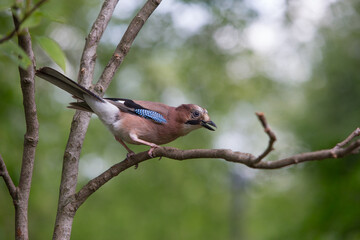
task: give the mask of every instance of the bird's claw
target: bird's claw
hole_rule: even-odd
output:
[[[152,159],[154,157],[153,153],[154,149],[158,148],[159,146],[155,144],[152,144],[150,150],[149,149],[148,154]]]

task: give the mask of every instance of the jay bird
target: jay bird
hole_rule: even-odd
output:
[[[103,98],[73,81],[59,72],[49,67],[45,67],[36,71],[37,76],[53,84],[71,94],[80,101],[70,103],[69,108],[95,113],[106,127],[108,128],[118,142],[122,144],[130,156],[135,153],[124,143],[149,145],[151,147],[148,153],[152,158],[152,151],[160,145],[168,143],[197,129],[203,127],[214,132],[216,125],[210,118],[206,109],[194,104],[183,104],[177,107],[172,107],[162,103],[146,101],[138,101],[121,98]]]

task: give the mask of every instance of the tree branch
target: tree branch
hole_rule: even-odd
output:
[[[64,156],[62,177],[60,189],[59,203],[54,232],[53,239],[70,239],[72,224],[76,209],[69,203],[75,193],[78,174],[78,164],[83,142],[90,118],[90,114],[78,110],[74,116],[68,141]],[[108,65],[105,69],[102,76],[99,81],[100,83],[95,86],[95,90],[101,95],[103,95],[111,81],[116,70],[122,62],[135,38],[147,19],[160,3],[154,0],[146,2],[144,6],[134,18],[124,35]],[[79,82],[85,86],[89,86],[92,80],[96,56],[96,50],[101,37],[111,17],[118,0],[109,0],[105,1],[99,14],[87,38],[80,65],[79,78]],[[126,47],[127,51],[122,50]]]
[[[93,76],[96,60],[97,55],[96,54],[97,48],[101,38],[113,14],[113,12],[119,0],[108,0],[104,2],[97,18],[93,24],[91,29],[87,37],[80,63],[80,67],[78,77],[78,83],[89,86],[93,78]]]
[[[75,192],[78,178],[78,173],[79,159],[83,143],[90,119],[91,114],[81,111],[76,111],[71,124],[71,128],[68,140],[63,159],[63,164],[58,206],[54,231],[53,235],[53,239],[70,239],[73,220],[75,213],[67,204]],[[91,85],[96,59],[96,53],[98,44],[111,18],[113,12],[119,0],[105,0],[99,13],[87,37],[80,63],[80,67],[78,77],[78,82],[82,85],[87,87]]]
[[[95,178],[90,181],[76,193],[72,203],[72,207],[77,210],[85,201],[89,196],[110,180],[115,177],[123,171],[133,166],[137,165],[141,162],[151,159],[147,151],[136,154],[132,157],[124,159],[124,160],[114,165],[104,172]]]
[[[19,30],[22,23],[32,15],[34,11],[36,11],[41,5],[47,1],[48,0],[41,0],[35,4],[29,11],[25,13],[24,17],[20,20],[18,20],[18,24],[15,24],[15,27],[11,32],[0,39],[0,44],[6,41],[11,39]],[[12,7],[14,8],[16,7]],[[13,9],[15,10],[17,9]]]
[[[128,53],[134,40],[141,29],[147,20],[161,2],[161,0],[148,0],[145,4],[133,19],[129,25],[121,40],[117,46],[112,56],[104,70],[98,82],[95,87],[96,90],[103,95],[108,86],[113,78],[114,75],[120,65]]]
[[[275,134],[271,131],[269,126],[263,113],[256,113],[269,138],[269,144],[263,153],[258,157],[252,154],[239,152],[228,149],[203,149],[181,150],[169,147],[159,147],[154,150],[153,154],[154,158],[160,157],[167,157],[167,158],[180,161],[200,158],[205,159],[222,159],[226,161],[243,164],[256,169],[276,169],[304,162],[335,158],[339,157],[343,157],[356,153],[353,151],[360,147],[360,140],[356,140],[346,147],[343,147],[350,142],[356,137],[359,136],[359,128],[352,133],[342,142],[336,145],[336,148],[298,154],[290,157],[274,161],[261,161],[273,148],[273,144],[276,139]],[[84,203],[87,198],[102,186],[123,171],[133,166],[137,166],[141,162],[151,159],[146,151],[137,154],[114,165],[97,177],[91,180],[76,193],[72,203],[72,208],[77,209]]]
[[[19,66],[20,80],[23,98],[23,104],[25,113],[26,131],[24,138],[24,145],[22,161],[19,184],[17,194],[14,200],[15,210],[16,239],[28,239],[28,203],[32,179],[35,157],[36,148],[38,141],[39,127],[35,99],[35,61],[31,39],[28,29],[24,29],[22,33],[18,35],[18,43],[28,56],[32,64],[25,70],[20,67]],[[15,25],[19,28],[19,24],[14,16]]]
[[[360,147],[360,140],[358,140],[354,142],[349,146],[345,148],[341,148],[335,151],[336,156],[333,155],[333,150],[329,149],[317,151],[298,154],[290,157],[275,161],[271,161],[261,162],[255,165],[249,165],[249,167],[251,167],[259,169],[276,169],[296,164],[309,161],[314,161],[335,158],[340,158],[353,154],[352,151]]]
[[[13,200],[15,199],[17,190],[16,187],[13,182],[6,167],[6,165],[0,153],[0,176],[3,177],[5,183]]]

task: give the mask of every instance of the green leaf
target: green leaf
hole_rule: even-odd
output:
[[[38,26],[43,18],[44,17],[42,12],[38,11],[35,12],[21,24],[21,29],[28,28],[30,28]]]
[[[52,39],[47,37],[36,37],[36,40],[40,46],[48,55],[53,61],[65,71],[66,71],[66,57],[59,44]]]
[[[10,60],[21,67],[21,68],[26,69],[31,65],[31,61],[30,59],[22,48],[20,48],[17,44],[12,41],[6,41],[0,45],[0,53],[10,58]]]

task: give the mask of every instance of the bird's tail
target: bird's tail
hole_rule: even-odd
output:
[[[76,98],[82,100],[84,100],[84,95],[90,96],[91,97],[99,101],[104,102],[104,100],[99,96],[87,89],[75,82],[59,72],[51,68],[47,67],[44,67],[36,71],[36,75],[41,78],[53,84],[71,94]]]

